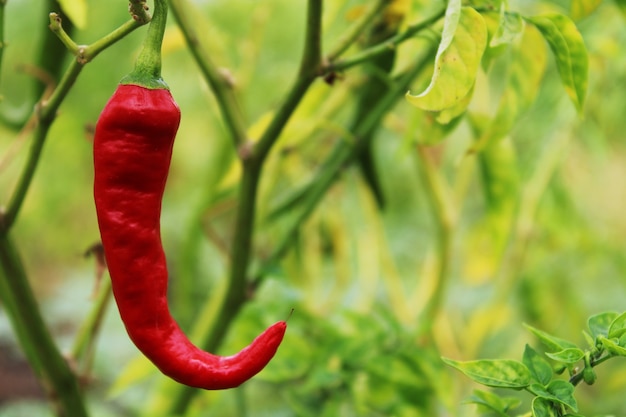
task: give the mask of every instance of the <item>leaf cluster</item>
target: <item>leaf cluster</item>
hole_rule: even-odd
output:
[[[524,390],[532,395],[531,412],[532,417],[584,417],[579,412],[578,404],[574,395],[575,387],[581,382],[591,385],[595,383],[597,378],[594,368],[609,359],[616,357],[626,357],[626,313],[604,312],[590,317],[587,324],[588,330],[583,332],[587,345],[583,347],[528,325],[524,325],[545,347],[544,356],[527,344],[521,361],[506,359],[490,359],[466,361],[460,361],[444,358],[444,362],[458,370],[477,383],[494,388],[510,390]],[[477,390],[466,402],[478,405],[483,416],[511,416],[510,412],[521,405],[521,401],[515,397],[501,396],[495,393]],[[557,377],[566,371],[569,378],[567,380]]]

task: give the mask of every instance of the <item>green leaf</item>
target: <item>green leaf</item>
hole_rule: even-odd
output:
[[[581,360],[585,355],[584,351],[576,347],[577,348],[568,348],[558,352],[547,352],[546,355],[552,359],[566,364],[572,364],[577,362]]]
[[[606,312],[598,314],[589,317],[587,324],[592,336],[595,338],[602,336],[607,337],[609,333],[609,329],[613,321],[617,318],[618,314],[614,312]]]
[[[530,346],[526,345],[522,361],[529,370],[531,374],[531,377],[542,385],[547,385],[552,378],[552,367],[547,361]]]
[[[569,17],[558,14],[547,14],[539,16],[527,18],[529,22],[533,23],[541,32],[553,51],[561,80],[567,93],[579,112],[581,112],[584,104],[588,82],[588,54],[582,37],[575,24]]]
[[[472,395],[464,402],[474,404],[494,412],[501,417],[508,417],[508,411],[518,407],[521,403],[520,399],[512,397],[502,397],[490,392],[479,390],[475,390]]]
[[[576,412],[578,411],[577,403],[573,395],[574,391],[574,386],[569,382],[562,380],[553,380],[545,387],[538,384],[532,384],[529,388],[530,391],[539,397],[547,399],[554,403],[555,402],[561,403]]]
[[[512,360],[488,360],[458,361],[442,358],[445,363],[455,368],[463,373],[474,381],[487,386],[494,387],[519,389],[527,387],[530,384],[531,376],[530,372],[526,366],[520,362]]]
[[[608,334],[608,338],[618,338],[625,334],[626,334],[626,311],[614,318],[609,327]]]
[[[577,348],[577,345],[573,343],[568,341],[551,335],[541,330],[535,328],[527,324],[523,325],[536,336],[545,345],[552,351],[556,352],[564,350],[570,348]]]
[[[600,336],[598,340],[609,352],[617,356],[622,356],[626,357],[626,347],[621,346],[618,342],[615,342],[615,339],[610,339]]]
[[[409,91],[406,96],[409,102],[419,108],[429,111],[440,111],[453,106],[469,94],[475,81],[480,62],[486,47],[487,37],[487,29],[486,24],[482,16],[472,8],[466,7],[461,8],[461,0],[451,0],[448,4],[441,41],[436,55],[434,72],[429,85],[423,92],[417,95],[411,95]]]
[[[76,27],[80,29],[84,29],[87,25],[87,4],[86,0],[58,0],[62,10],[69,19]]]
[[[556,409],[551,401],[546,399],[542,397],[537,397],[533,399],[532,406],[532,417],[559,417],[560,413],[557,414]]]

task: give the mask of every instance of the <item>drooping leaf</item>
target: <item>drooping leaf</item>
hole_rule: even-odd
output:
[[[520,389],[526,387],[530,384],[531,376],[530,372],[524,364],[518,361],[498,359],[492,360],[455,361],[447,358],[443,358],[444,362],[460,371],[473,380],[481,384],[492,387]]]
[[[525,323],[524,326],[552,351],[555,352],[561,351],[570,348],[577,348],[576,344],[549,334],[541,330],[535,328]]]
[[[578,348],[574,347],[575,348],[567,348],[563,350],[556,352],[547,352],[546,355],[552,359],[566,364],[572,364],[577,362],[581,360],[585,355],[584,351]]]
[[[566,381],[557,379],[550,382],[546,387],[539,384],[532,384],[529,388],[529,390],[539,397],[555,402],[560,403],[568,407],[572,410],[576,412],[578,411],[577,403],[573,395],[574,391],[574,386],[570,383]]]
[[[408,101],[417,107],[429,111],[440,111],[453,106],[469,94],[475,81],[480,62],[486,46],[487,36],[486,24],[482,16],[472,8],[468,7],[461,8],[461,0],[451,0],[448,4],[441,41],[436,55],[434,72],[429,85],[423,92],[417,95],[411,95],[409,91],[406,96]]]
[[[577,412],[578,410],[577,402],[574,396],[574,386],[567,381],[558,379],[550,382],[547,387],[547,391],[552,394],[554,399],[570,408],[572,411]]]
[[[474,390],[473,395],[468,398],[465,403],[475,404],[491,411],[502,417],[508,417],[508,411],[518,407],[521,403],[520,399],[512,397],[503,397],[490,392],[479,390]]]
[[[530,346],[526,345],[524,352],[522,361],[529,370],[533,379],[542,385],[547,385],[552,378],[552,373],[553,373],[551,365],[539,354]]]
[[[533,400],[531,410],[532,408],[532,417],[557,417],[561,416],[557,412],[552,401],[546,399],[542,397],[535,397]]]
[[[609,333],[609,329],[612,323],[618,315],[617,313],[613,312],[603,312],[589,317],[588,322],[588,327],[591,332],[591,334],[595,339],[599,336],[603,336],[607,337]]]
[[[86,0],[58,0],[62,10],[65,14],[76,27],[80,29],[84,29],[87,24],[87,4]]]
[[[533,23],[541,32],[553,51],[561,80],[567,93],[579,112],[583,109],[588,83],[588,55],[584,41],[574,22],[567,16],[559,14],[548,14],[527,18],[529,22]]]
[[[624,334],[626,334],[626,311],[614,318],[609,327],[608,334],[608,338],[620,338]]]

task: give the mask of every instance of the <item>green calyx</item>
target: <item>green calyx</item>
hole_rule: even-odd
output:
[[[154,0],[154,10],[152,18],[149,25],[146,37],[143,42],[142,49],[136,61],[134,70],[120,81],[120,84],[129,84],[138,85],[150,89],[169,89],[168,85],[164,81],[161,76],[161,50],[167,19],[168,6],[167,5],[167,0]]]

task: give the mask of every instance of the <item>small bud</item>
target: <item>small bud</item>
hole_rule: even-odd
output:
[[[595,382],[597,377],[595,372],[592,367],[585,367],[583,370],[583,379],[587,385],[593,385]]]

